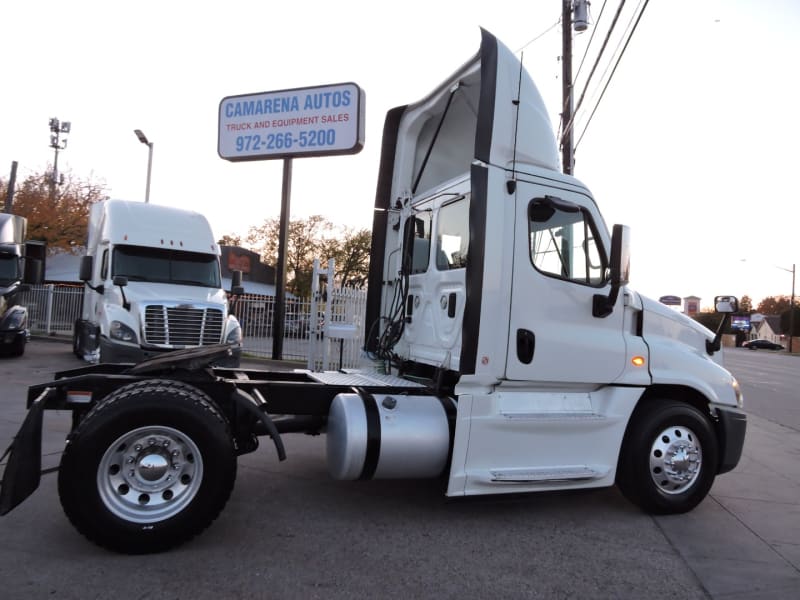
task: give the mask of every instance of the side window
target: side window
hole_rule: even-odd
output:
[[[424,273],[427,269],[429,260],[431,237],[431,224],[432,218],[430,212],[420,212],[406,222],[406,238],[409,242],[409,251],[411,262],[410,274],[415,274]]]
[[[536,269],[546,275],[588,285],[599,286],[605,282],[607,265],[604,251],[599,244],[595,226],[589,214],[576,204],[556,198],[548,197],[533,199],[529,206],[529,246],[531,262]]]
[[[108,273],[108,257],[109,253],[107,248],[103,252],[101,266],[101,278],[104,282],[106,280]]]
[[[463,198],[449,204],[444,205],[438,210],[435,262],[437,269],[442,270],[465,268],[466,264],[469,236],[469,204],[467,199]]]

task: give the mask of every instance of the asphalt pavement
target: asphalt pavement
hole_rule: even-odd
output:
[[[324,436],[285,435],[288,459],[278,463],[271,443],[240,459],[236,489],[219,519],[202,535],[169,553],[145,556],[124,556],[106,552],[83,539],[71,526],[59,506],[55,475],[46,475],[38,492],[0,521],[0,597],[12,599],[157,598],[161,599],[250,598],[647,598],[782,599],[800,598],[800,431],[751,414],[742,459],[735,471],[718,477],[708,498],[688,515],[649,517],[627,502],[615,488],[515,496],[447,499],[439,481],[337,482],[326,476]],[[9,444],[25,414],[26,386],[48,380],[55,370],[81,366],[66,344],[33,340],[22,358],[0,359],[0,452]],[[69,424],[69,414],[46,414],[43,440],[44,466],[56,466]]]

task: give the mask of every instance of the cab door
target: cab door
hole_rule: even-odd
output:
[[[516,193],[516,213],[510,320],[506,373],[508,379],[550,384],[600,384],[613,382],[623,371],[625,364],[625,342],[623,336],[623,313],[621,295],[612,311],[605,316],[594,316],[593,309],[596,295],[608,296],[611,288],[608,278],[608,259],[610,243],[594,203],[586,196],[562,189],[555,189],[520,181]]]

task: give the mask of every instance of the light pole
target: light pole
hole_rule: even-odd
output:
[[[56,195],[56,186],[63,182],[63,178],[59,180],[58,167],[58,154],[60,150],[65,150],[67,146],[67,138],[61,139],[60,135],[69,133],[71,129],[71,123],[67,121],[61,121],[57,118],[50,118],[49,122],[49,126],[51,134],[50,139],[50,147],[54,149],[55,154],[54,159],[54,164],[50,183],[51,185],[51,200],[54,200]]]
[[[141,143],[142,143],[148,146],[148,160],[147,173],[146,188],[145,203],[149,203],[151,175],[153,151],[153,142],[150,142],[142,131],[137,128],[134,132]]]
[[[782,270],[792,273],[792,286],[790,303],[789,322],[789,343],[788,350],[790,354],[793,352],[794,317],[795,309],[794,305],[795,291],[796,264],[793,264],[791,270],[783,267],[776,267]]]

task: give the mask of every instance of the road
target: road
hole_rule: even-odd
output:
[[[284,436],[289,460],[278,462],[271,444],[240,458],[236,489],[219,519],[203,535],[167,554],[123,557],[93,546],[73,529],[59,506],[55,475],[46,475],[38,492],[0,521],[0,579],[3,598],[118,599],[157,597],[166,599],[273,598],[281,599],[396,598],[513,598],[672,598],[691,599],[788,598],[800,588],[800,553],[799,508],[800,470],[789,461],[800,445],[786,445],[786,429],[754,416],[740,469],[718,478],[709,498],[689,515],[650,517],[629,504],[615,488],[577,492],[447,500],[438,481],[405,481],[337,482],[326,474],[324,437]],[[0,361],[0,448],[5,449],[23,418],[26,385],[46,381],[55,370],[80,366],[65,344],[33,340],[23,358]],[[46,414],[44,436],[45,466],[56,466],[69,424],[69,414]],[[778,357],[732,353],[731,362],[748,389],[752,364],[769,368]],[[752,497],[768,488],[772,502]],[[767,525],[758,518],[762,513],[770,517]]]
[[[725,361],[728,368],[738,379],[742,388],[748,413],[758,416],[800,432],[800,357],[789,355],[783,352],[760,350],[753,351],[741,348],[725,350]]]

